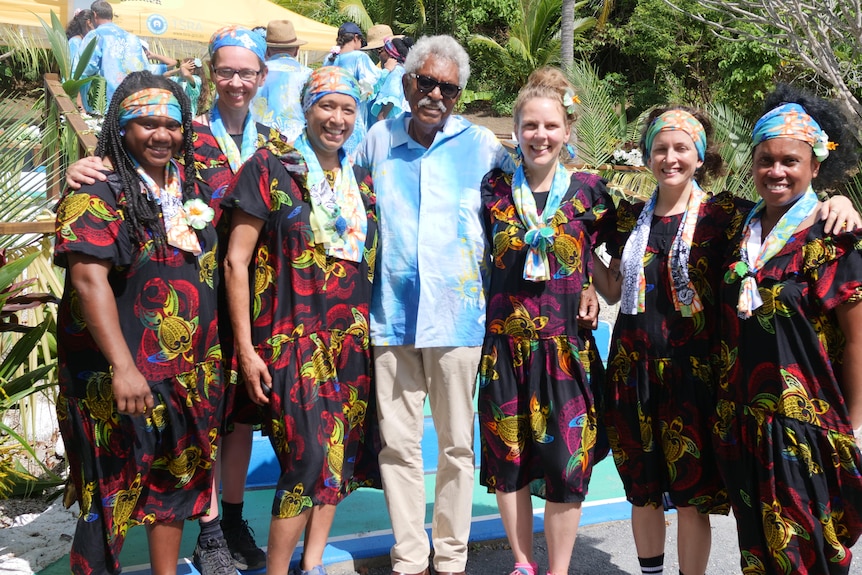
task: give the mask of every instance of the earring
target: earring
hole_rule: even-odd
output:
[[[576,150],[575,148],[572,144],[568,143],[565,145],[565,149],[569,156],[569,159],[574,160],[576,157]]]
[[[126,133],[124,129],[121,129],[119,132],[120,137],[124,137]]]

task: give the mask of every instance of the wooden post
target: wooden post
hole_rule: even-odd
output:
[[[80,156],[89,156],[94,153],[97,143],[97,138],[93,135],[92,131],[81,116],[75,104],[64,91],[59,76],[55,74],[45,74],[43,78],[45,87],[46,103],[46,109],[50,111],[52,105],[56,105],[59,113],[65,116],[67,124],[75,134],[78,145]],[[52,199],[59,198],[63,184],[63,175],[55,163],[60,160],[56,156],[48,170],[51,179],[47,182],[47,198]]]

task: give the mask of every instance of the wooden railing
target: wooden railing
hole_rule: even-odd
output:
[[[75,135],[78,146],[78,157],[93,155],[97,144],[97,138],[81,116],[76,104],[71,100],[62,88],[62,84],[58,75],[53,73],[44,75],[46,111],[50,112],[55,106],[60,115],[65,116],[68,125]],[[54,234],[54,221],[41,222],[0,222],[0,235],[11,235],[35,233],[40,234]],[[58,199],[63,189],[64,168],[58,164],[62,161],[60,154],[50,154],[46,168],[48,176],[46,194],[48,199]],[[51,117],[50,113],[45,117]]]

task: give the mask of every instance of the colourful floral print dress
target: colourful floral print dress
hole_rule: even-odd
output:
[[[282,468],[271,513],[280,518],[294,517],[315,504],[336,504],[358,486],[380,487],[376,456],[379,448],[372,384],[368,318],[377,236],[373,194],[367,170],[355,170],[369,220],[363,259],[357,263],[327,256],[322,245],[314,245],[310,219],[311,210],[305,187],[306,164],[292,147],[275,142],[258,151],[244,164],[222,202],[226,214],[238,209],[264,222],[253,260],[254,271],[251,292],[252,343],[269,367],[272,378],[272,390],[263,425]]]
[[[525,230],[512,199],[511,176],[496,169],[486,176],[481,188],[486,229],[492,248],[486,330],[479,370],[479,414],[481,445],[481,484],[493,491],[513,492],[530,485],[532,493],[551,501],[571,503],[584,501],[593,465],[607,453],[606,441],[599,441],[599,416],[591,385],[604,374],[590,330],[579,330],[577,322],[581,291],[590,284],[590,252],[600,229],[614,230],[614,207],[599,177],[576,172],[552,222],[557,232],[548,254],[550,281],[535,282],[522,279],[528,248],[524,241]]]
[[[675,506],[693,506],[703,513],[728,513],[727,495],[715,466],[710,430],[710,418],[714,411],[714,351],[717,321],[717,292],[719,267],[729,247],[734,231],[740,227],[751,203],[725,193],[711,198],[706,195],[700,208],[689,257],[689,275],[705,309],[687,318],[675,309],[668,265],[671,247],[680,225],[682,214],[664,217],[654,216],[644,259],[646,287],[644,312],[636,315],[619,314],[615,324],[608,366],[605,421],[615,462],[629,501],[635,506],[660,506],[666,492]],[[644,205],[621,202],[618,210],[619,236],[614,247],[608,248],[612,256],[619,257]]]
[[[212,190],[210,205],[216,212],[215,219],[220,240],[219,263],[223,260],[226,247],[229,222],[227,218],[222,218],[220,204],[228,187],[235,175],[224,152],[220,148],[208,125],[196,121],[193,125],[194,131],[193,139],[195,166],[199,175]],[[230,370],[226,375],[228,385],[225,390],[225,413],[222,426],[223,433],[232,432],[234,423],[242,423],[259,428],[262,422],[262,416],[258,407],[250,400],[242,383],[238,381],[234,370]],[[222,288],[219,293],[219,309],[224,310],[220,315],[219,332],[227,366],[231,365],[232,361],[228,355],[232,349],[232,330],[227,312],[225,295]],[[257,122],[256,127],[258,135],[257,147],[263,147],[270,138],[279,138],[279,133]],[[219,266],[219,274],[223,274],[223,268]]]
[[[843,304],[862,300],[862,234],[850,233],[824,238],[822,221],[809,228],[796,233],[780,252],[755,276],[763,303],[748,320],[738,319],[736,310],[740,281],[729,274],[721,284],[721,366],[718,393],[717,421],[714,431],[719,468],[727,485],[738,528],[743,570],[747,574],[839,575],[851,573],[851,547],[862,533],[862,464],[841,388],[859,384],[841,379],[846,340],[838,325],[835,309]],[[738,248],[731,261],[739,261]]]
[[[222,359],[217,332],[216,303],[216,233],[211,224],[199,233],[203,252],[198,256],[169,246],[163,250],[154,247],[152,242],[139,246],[123,216],[125,193],[117,176],[111,172],[108,181],[67,192],[58,206],[55,263],[66,268],[68,253],[85,255],[112,263],[108,280],[115,295],[121,330],[138,368],[149,383],[157,406],[146,416],[119,415],[113,395],[110,365],[89,332],[68,273],[57,324],[60,395],[57,404],[57,414],[70,465],[70,475],[81,511],[71,553],[71,565],[73,573],[120,572],[119,555],[129,526],[186,520],[204,514],[209,508],[223,385]]]

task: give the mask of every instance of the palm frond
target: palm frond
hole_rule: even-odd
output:
[[[362,0],[341,0],[339,7],[340,12],[348,19],[358,24],[364,30],[368,30],[374,23],[365,6]]]
[[[728,105],[719,103],[707,103],[705,109],[711,120],[714,128],[713,141],[718,148],[727,168],[725,176],[717,178],[705,187],[716,193],[722,191],[729,191],[739,196],[751,199],[756,199],[756,193],[751,181],[752,157],[752,147],[750,141],[752,126],[750,122]]]
[[[599,166],[609,162],[619,140],[618,134],[620,122],[619,114],[615,111],[618,106],[607,87],[599,78],[596,70],[588,62],[576,61],[569,73],[569,78],[576,90],[580,103],[578,107],[578,119],[575,125],[576,143],[579,161],[591,166]]]

